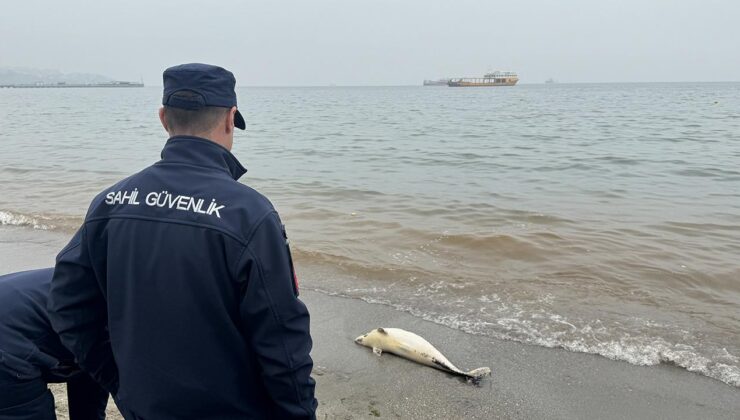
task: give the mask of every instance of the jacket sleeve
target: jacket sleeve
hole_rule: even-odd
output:
[[[240,281],[246,286],[240,307],[244,333],[257,357],[263,381],[277,411],[276,418],[314,419],[317,403],[314,394],[315,382],[310,376],[313,364],[310,354],[312,343],[309,327],[309,314],[307,308],[298,298],[291,259],[284,230],[276,213],[272,212],[261,222],[252,235],[241,259]]]
[[[80,367],[85,371],[107,390],[115,395],[118,387],[118,372],[113,357],[107,326],[106,303],[90,262],[84,224],[70,242],[58,255],[49,293],[48,312],[53,329],[58,333],[63,344],[71,351]]]

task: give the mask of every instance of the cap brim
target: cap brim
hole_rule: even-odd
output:
[[[246,127],[246,123],[243,117],[239,111],[238,109],[235,114],[234,123],[235,126],[240,129],[244,130]]]

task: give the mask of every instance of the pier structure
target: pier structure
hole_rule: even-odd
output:
[[[109,88],[121,88],[144,87],[144,84],[140,82],[114,81],[113,82],[95,83],[82,84],[76,83],[56,82],[58,83],[40,83],[18,84],[0,84],[0,88],[96,88],[100,87]]]

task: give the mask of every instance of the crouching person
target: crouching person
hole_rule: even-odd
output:
[[[39,420],[56,419],[54,399],[47,387],[48,383],[67,383],[69,414],[71,420],[91,420],[104,419],[109,393],[98,385],[74,363],[74,357],[61,343],[59,338],[52,328],[47,313],[47,300],[53,268],[16,273],[0,276],[0,420]]]

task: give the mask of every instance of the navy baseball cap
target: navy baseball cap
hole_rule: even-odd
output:
[[[237,105],[237,99],[235,91],[235,77],[231,72],[221,67],[198,63],[190,63],[167,68],[163,74],[163,80],[164,90],[162,104],[166,106],[192,110],[196,110],[209,106],[230,108]],[[235,126],[243,130],[247,127],[242,114],[237,110],[235,116]],[[188,91],[197,95],[186,98],[174,94],[181,91]]]

